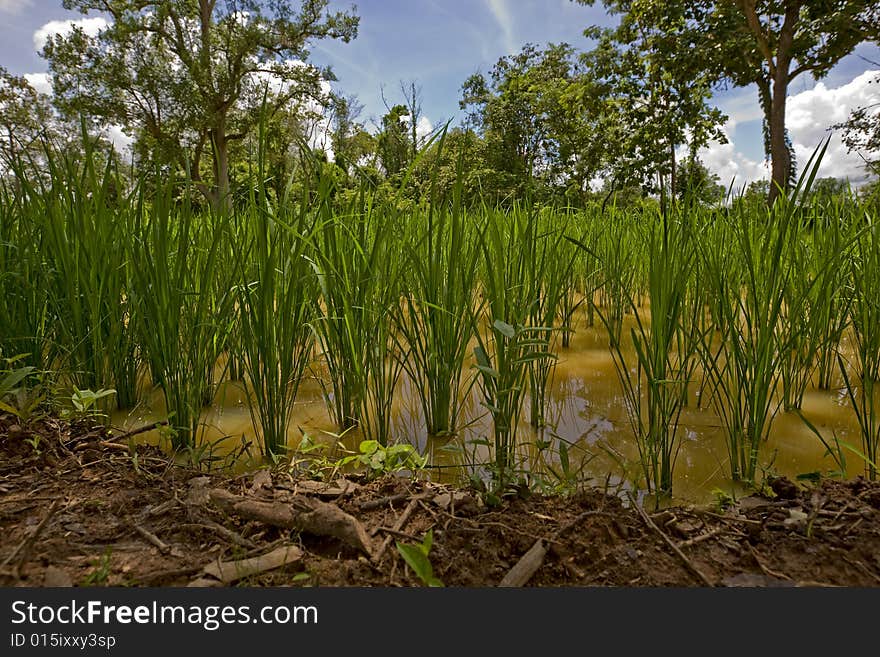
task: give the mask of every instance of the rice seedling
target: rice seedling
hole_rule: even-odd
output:
[[[853,377],[849,377],[843,358],[838,356],[839,367],[844,380],[851,405],[857,417],[867,477],[875,481],[878,473],[877,466],[880,450],[880,401],[878,397],[880,378],[880,227],[868,214],[868,225],[857,237],[851,271],[850,306],[853,341]]]
[[[599,229],[596,241],[595,252],[596,257],[601,266],[601,283],[597,311],[601,310],[605,318],[603,322],[609,333],[609,345],[619,342],[623,325],[624,315],[630,310],[630,295],[635,290],[638,270],[636,251],[633,243],[637,228],[624,213],[613,208]]]
[[[403,258],[400,238],[385,241],[371,271],[371,285],[367,311],[365,317],[368,333],[366,361],[366,387],[361,412],[361,427],[365,436],[384,447],[391,444],[392,409],[396,390],[408,355],[396,333],[397,326],[393,319],[400,306],[400,264]],[[377,221],[376,231],[390,231],[391,227],[399,224],[392,212]],[[401,448],[410,446],[400,444]]]
[[[687,213],[649,218],[650,223],[645,229],[643,248],[648,257],[647,308],[639,304],[632,292],[627,300],[635,321],[629,336],[635,355],[634,359],[625,348],[616,323],[620,321],[619,311],[613,306],[609,308],[600,307],[597,311],[611,338],[611,350],[626,402],[627,415],[636,440],[643,477],[649,493],[655,494],[655,502],[659,504],[661,497],[672,495],[674,467],[680,446],[678,431],[682,408],[687,398],[687,388],[695,369],[701,309],[689,293],[696,253],[696,243]]]
[[[561,281],[562,292],[559,303],[559,319],[561,331],[561,337],[560,341],[562,348],[569,348],[571,344],[571,338],[575,331],[574,325],[576,312],[583,305],[587,306],[588,310],[592,308],[592,304],[584,303],[586,299],[584,291],[590,288],[584,262],[588,254],[568,239],[559,241],[557,246],[558,254],[558,263],[564,267],[565,271]],[[580,217],[574,213],[566,213],[560,218],[564,226],[571,227]],[[582,229],[577,235],[578,242],[588,243],[587,230]]]
[[[537,216],[533,211],[516,207],[507,213],[488,210],[480,228],[479,238],[483,268],[483,289],[486,300],[486,318],[473,314],[473,329],[477,339],[474,355],[479,376],[482,403],[492,416],[494,439],[494,473],[496,490],[502,490],[509,485],[516,462],[516,433],[528,380],[528,369],[531,362],[556,357],[546,350],[547,343],[543,336],[548,331],[547,327],[529,325],[539,298],[544,264],[537,256],[541,241],[547,238],[539,233]]]
[[[230,239],[230,218],[226,213],[198,215],[189,202],[189,190],[185,190],[179,207],[175,207],[173,181],[160,188],[150,204],[140,195],[128,250],[132,268],[132,299],[137,310],[140,344],[153,376],[163,391],[170,422],[174,429],[172,444],[177,451],[194,446],[199,433],[201,407],[211,398],[211,374],[223,349],[234,320],[234,289],[236,270],[220,261],[224,242]]]
[[[852,238],[847,234],[850,230],[838,206],[822,207],[814,205],[806,207],[799,217],[785,260],[785,266],[799,274],[791,277],[786,288],[780,327],[784,339],[788,344],[787,353],[781,364],[783,406],[786,411],[801,408],[804,395],[813,378],[814,372],[819,368],[820,387],[830,388],[830,367],[847,322],[846,307],[840,287],[846,275]]]
[[[707,278],[715,299],[714,310],[719,334],[707,334],[702,337],[699,351],[704,372],[711,383],[714,404],[725,430],[732,479],[754,483],[761,445],[766,439],[780,405],[776,395],[783,365],[798,331],[782,332],[780,327],[785,311],[785,294],[793,276],[801,274],[785,264],[786,247],[796,235],[799,224],[797,218],[800,199],[810,188],[825,149],[813,155],[790,198],[779,200],[762,218],[743,209],[735,209],[728,224],[701,240],[700,251]],[[740,267],[732,266],[731,258],[724,255],[724,244],[733,246]]]
[[[47,266],[47,285],[53,314],[56,322],[55,341],[62,359],[61,367],[68,372],[73,386],[82,389],[95,389],[109,385],[116,390],[117,406],[130,407],[135,404],[139,363],[129,293],[127,255],[123,240],[128,231],[129,199],[121,194],[121,183],[112,153],[107,159],[102,173],[97,172],[98,156],[89,146],[81,166],[65,155],[46,152],[51,184],[39,194],[43,258]]]
[[[552,353],[554,336],[559,330],[559,316],[569,291],[574,263],[574,258],[569,259],[564,257],[572,243],[566,240],[562,226],[549,221],[556,218],[552,213],[547,218],[546,213],[538,219],[543,231],[535,236],[534,252],[536,275],[540,276],[537,281],[537,297],[531,308],[530,325],[534,331],[533,338],[540,342],[539,351],[547,354]],[[547,388],[557,361],[556,356],[530,359],[528,365],[530,412],[530,424],[536,429],[544,427],[546,419]]]
[[[336,213],[326,200],[321,204],[321,217],[315,235],[312,263],[321,293],[313,325],[328,372],[333,393],[326,395],[331,413],[341,433],[360,424],[382,444],[388,441],[391,401],[400,371],[399,364],[389,362],[393,348],[390,336],[389,315],[393,306],[399,305],[396,272],[400,256],[393,251],[391,213],[376,208],[362,190],[360,196],[349,203],[344,213]]]
[[[456,194],[450,207],[430,205],[425,218],[415,216],[413,243],[406,246],[405,265],[407,275],[403,307],[398,320],[399,330],[408,354],[404,366],[415,387],[425,419],[428,434],[432,436],[448,436],[456,433],[462,398],[470,388],[471,382],[465,380],[463,369],[472,332],[471,317],[478,313],[475,296],[480,251],[466,214],[460,204],[460,194]]]
[[[856,224],[847,213],[841,212],[839,207],[835,206],[836,212],[817,218],[810,231],[813,257],[822,263],[813,266],[823,268],[823,280],[820,286],[822,293],[817,295],[813,310],[819,333],[816,357],[816,386],[822,390],[830,390],[834,383],[834,375],[837,371],[837,357],[841,340],[849,324],[851,294],[847,294]]]
[[[315,223],[304,202],[291,213],[284,210],[293,206],[285,197],[277,207],[269,202],[261,183],[248,206],[238,218],[237,260],[239,281],[237,298],[240,320],[236,346],[241,352],[246,387],[252,399],[250,406],[252,417],[262,436],[264,454],[277,454],[285,447],[288,427],[299,385],[311,357],[312,347],[311,323],[317,289],[307,255]]]
[[[11,189],[5,181],[0,181],[0,359],[16,358],[22,366],[44,371],[53,359],[50,337],[54,324],[50,318],[48,287],[44,282],[45,269],[40,252],[41,235],[35,219],[39,217],[39,210],[32,205],[31,194]]]

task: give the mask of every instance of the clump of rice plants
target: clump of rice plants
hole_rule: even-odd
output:
[[[843,358],[838,356],[839,367],[845,382],[848,396],[859,425],[862,451],[866,464],[866,474],[872,480],[877,480],[880,451],[880,402],[878,398],[880,379],[880,225],[868,215],[868,224],[857,237],[851,271],[850,309],[854,350],[852,366],[854,371],[853,376],[849,377]]]
[[[785,263],[786,248],[797,235],[799,201],[809,189],[817,171],[822,152],[812,158],[791,197],[779,199],[762,217],[740,207],[731,214],[730,221],[705,234],[700,244],[702,263],[714,300],[713,309],[717,333],[707,333],[701,341],[700,352],[703,369],[711,384],[714,405],[725,429],[731,476],[735,481],[754,482],[758,467],[760,447],[766,439],[780,405],[777,392],[783,366],[798,335],[797,330],[787,332],[779,330],[785,311],[786,292],[793,277],[801,274]],[[732,248],[733,256],[725,255]]]
[[[238,218],[238,260],[239,278],[237,302],[240,317],[237,348],[241,350],[246,387],[252,398],[250,408],[252,417],[262,436],[264,453],[268,455],[277,454],[286,444],[287,430],[300,382],[310,361],[313,340],[310,324],[313,318],[317,287],[307,255],[315,222],[305,202],[296,207],[285,197],[277,205],[269,201],[261,181],[248,205]],[[264,180],[261,167],[260,181]]]
[[[0,180],[0,359],[16,359],[23,366],[43,372],[54,359],[50,336],[55,323],[51,321],[48,288],[44,279],[46,271],[40,251],[39,208],[31,190],[12,190],[7,181]]]
[[[56,324],[55,343],[65,370],[76,388],[89,390],[111,385],[115,390],[119,407],[132,407],[136,401],[139,365],[135,329],[137,323],[129,294],[129,270],[124,240],[129,231],[130,199],[122,195],[122,181],[115,169],[115,158],[112,153],[106,158],[103,173],[97,172],[98,154],[87,147],[82,166],[66,155],[46,151],[51,185],[38,195],[43,258],[47,266],[46,283]]]
[[[326,201],[322,203],[320,219],[315,234],[312,264],[320,290],[320,298],[316,300],[316,315],[313,325],[330,380],[331,393],[326,395],[331,413],[341,433],[358,425],[372,438],[384,445],[389,440],[392,399],[400,372],[399,358],[392,362],[396,342],[391,339],[389,317],[393,307],[399,305],[397,270],[401,254],[394,251],[393,213],[386,208],[376,208],[363,192],[350,202],[343,211],[337,211]],[[318,198],[329,198],[323,192]]]
[[[407,373],[414,383],[425,418],[428,434],[432,436],[449,436],[456,433],[462,395],[470,387],[465,381],[463,370],[469,342],[472,334],[471,318],[476,312],[475,290],[477,278],[479,249],[466,215],[458,202],[454,200],[450,208],[430,206],[425,217],[417,216],[413,222],[415,233],[412,244],[407,246],[405,264],[407,282],[402,311],[399,321],[400,332],[408,350],[404,365]]]
[[[174,195],[176,185],[173,181],[161,186],[149,204],[141,194],[127,249],[132,268],[132,298],[139,320],[139,341],[153,378],[161,388],[165,398],[170,423],[174,430],[172,445],[179,450],[194,446],[199,434],[201,408],[212,398],[212,372],[225,346],[234,321],[235,284],[236,270],[220,260],[225,242],[231,239],[229,214],[198,214],[189,202],[191,190],[185,189],[179,204]]]
[[[482,254],[483,276],[482,286],[486,300],[485,315],[473,315],[473,326],[477,341],[474,354],[479,377],[482,402],[493,418],[495,486],[500,490],[509,485],[516,463],[517,427],[527,386],[530,363],[556,357],[547,350],[546,327],[530,326],[539,297],[545,262],[538,257],[541,241],[547,238],[540,233],[536,212],[516,207],[508,212],[488,211],[480,227],[479,241]]]
[[[597,310],[611,337],[611,349],[616,369],[625,397],[627,414],[638,446],[641,468],[648,491],[656,495],[655,500],[672,495],[674,467],[680,446],[679,420],[696,363],[696,351],[700,336],[698,316],[702,311],[689,291],[696,259],[696,242],[688,215],[683,212],[672,216],[646,217],[650,222],[643,233],[643,247],[647,257],[647,308],[638,304],[634,295],[629,293],[628,304],[636,322],[628,337],[635,351],[635,358],[628,357],[618,328],[619,312],[614,305]]]
[[[538,281],[537,297],[531,308],[530,326],[534,329],[534,339],[542,343],[539,347],[539,353],[551,353],[555,347],[554,336],[564,329],[560,327],[560,314],[565,307],[572,283],[572,272],[575,265],[575,258],[571,256],[571,244],[565,237],[563,226],[554,221],[556,213],[550,213],[549,217],[541,217],[539,222],[543,229],[540,234],[536,234],[534,255],[536,275],[541,275]],[[546,413],[547,388],[557,361],[556,357],[542,357],[528,360],[530,412],[530,424],[537,429],[543,428],[547,420]]]

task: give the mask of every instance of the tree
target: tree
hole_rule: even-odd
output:
[[[408,124],[406,119],[409,118],[409,109],[403,105],[394,105],[382,118],[382,124],[381,131],[377,139],[379,159],[387,178],[392,178],[404,171],[410,162],[412,146],[410,140]]]
[[[54,134],[53,125],[54,121],[52,109],[46,98],[35,90],[25,78],[10,74],[5,68],[0,67],[0,174],[4,174],[23,161],[31,160],[41,155],[45,140],[50,142]]]
[[[301,0],[297,11],[292,0],[227,0],[221,4],[218,0],[64,0],[64,7],[86,13],[98,10],[113,20],[93,38],[77,27],[68,36],[58,35],[48,41],[42,54],[49,62],[57,106],[64,112],[122,125],[139,137],[149,139],[153,155],[185,167],[199,191],[216,207],[230,204],[230,144],[247,136],[259,122],[264,99],[270,116],[293,102],[310,98],[324,103],[321,81],[332,79],[332,73],[307,64],[311,41],[335,37],[347,42],[357,35],[358,18],[351,12],[327,13],[328,0]],[[210,152],[211,165],[206,178],[201,163],[206,150]]]
[[[712,172],[696,157],[688,157],[678,165],[677,173],[678,187],[677,193],[680,200],[688,201],[706,205],[718,204],[724,197],[726,191],[724,186],[720,184],[720,179],[718,175]]]
[[[843,140],[849,152],[858,151],[864,154],[868,169],[876,175],[880,174],[880,102],[860,107],[853,111],[846,122],[836,125],[835,129],[844,129]],[[870,84],[880,84],[880,75],[868,83]]]
[[[673,198],[678,196],[676,152],[680,145],[687,144],[693,161],[698,149],[712,141],[727,142],[719,126],[727,119],[718,109],[710,106],[712,79],[690,51],[692,22],[689,3],[660,3],[635,0],[629,2],[605,3],[622,13],[620,24],[612,29],[589,28],[585,34],[599,38],[598,46],[583,58],[592,72],[602,82],[607,99],[607,112],[615,119],[611,128],[615,136],[611,141],[615,148],[611,173],[618,184],[640,186],[660,193],[661,207],[665,207],[667,194]]]
[[[680,43],[691,61],[697,62],[719,84],[729,82],[736,86],[757,85],[764,118],[765,151],[770,158],[772,174],[767,202],[772,203],[795,177],[794,161],[785,123],[786,100],[790,83],[803,73],[810,73],[816,80],[826,75],[838,61],[868,37],[872,25],[876,20],[877,10],[864,0],[682,0],[602,0],[612,12],[626,14],[657,10],[681,12],[685,17],[686,33]],[[593,0],[577,0],[584,4],[593,4]]]
[[[466,111],[465,128],[474,130],[485,142],[486,166],[494,172],[493,180],[483,176],[489,190],[501,197],[574,188],[586,193],[590,180],[603,163],[604,142],[598,128],[603,116],[591,79],[587,77],[568,44],[549,44],[544,51],[529,43],[519,54],[500,58],[487,78],[481,74],[474,74],[463,83],[460,107]]]
[[[375,158],[377,145],[376,140],[358,120],[364,106],[353,96],[339,96],[334,98],[331,120],[331,145],[334,153],[335,163],[350,176],[353,168],[364,165],[366,161]]]

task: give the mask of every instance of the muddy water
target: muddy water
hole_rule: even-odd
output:
[[[568,348],[559,350],[546,409],[548,426],[538,432],[530,426],[526,402],[517,433],[524,468],[546,473],[547,464],[559,471],[555,450],[560,438],[571,444],[569,455],[572,470],[596,483],[613,485],[639,478],[638,451],[626,413],[624,400],[604,328],[579,328]],[[430,477],[452,482],[480,469],[472,465],[489,460],[488,450],[472,441],[492,435],[491,419],[480,403],[476,384],[464,401],[459,436],[454,439],[428,438],[418,400],[411,382],[404,378],[400,383],[395,403],[393,433],[400,440],[409,442],[431,458]],[[699,407],[696,386],[689,406],[683,410],[680,425],[681,447],[676,465],[674,491],[679,501],[710,502],[716,489],[732,491],[726,475],[728,455],[722,426],[711,405]],[[201,439],[219,461],[236,462],[239,468],[252,467],[259,459],[260,441],[254,429],[242,383],[230,382],[220,386],[215,405],[202,414],[205,431]],[[835,465],[822,444],[796,414],[779,411],[761,455],[761,465],[774,473],[795,477],[803,473],[834,470]],[[858,448],[860,432],[844,391],[830,391],[808,390],[801,411],[831,444],[834,436]],[[294,447],[305,433],[313,439],[335,445],[340,440],[326,407],[318,372],[303,380],[288,431],[288,444]],[[128,430],[164,418],[162,394],[155,390],[144,404],[131,413],[117,413],[112,419],[115,426]],[[847,454],[848,475],[862,474],[864,465],[855,454]],[[362,435],[355,429],[341,440],[350,449],[356,449]],[[164,441],[156,430],[138,438],[156,445]],[[537,439],[552,443],[554,449],[541,453],[533,447]]]

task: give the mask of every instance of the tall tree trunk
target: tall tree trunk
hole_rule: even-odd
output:
[[[773,205],[780,194],[780,190],[785,191],[788,185],[791,165],[791,156],[786,137],[785,119],[788,83],[788,67],[783,68],[779,66],[773,84],[769,121],[770,151],[771,161],[771,181],[768,199],[768,205]]]
[[[229,143],[225,131],[225,122],[221,121],[219,127],[213,131],[212,139],[215,191],[215,211],[231,211],[232,207],[229,172],[229,160],[228,149]]]

